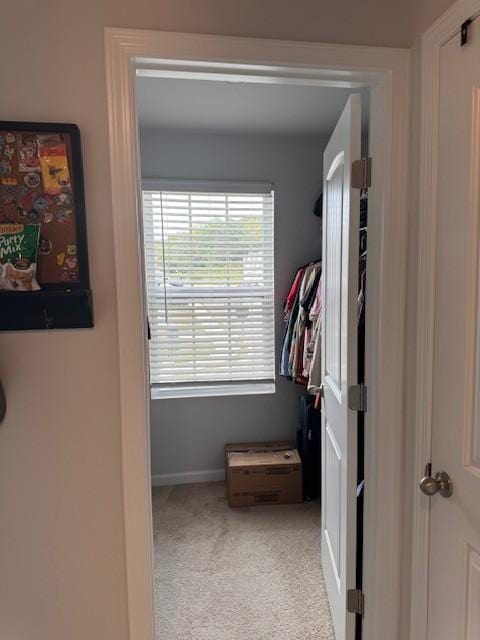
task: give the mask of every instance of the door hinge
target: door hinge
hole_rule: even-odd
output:
[[[372,158],[363,158],[352,162],[351,173],[351,187],[358,189],[365,190],[371,187]]]
[[[360,412],[367,412],[367,388],[362,382],[361,384],[349,386],[348,391],[348,407],[352,410]]]
[[[365,610],[365,598],[364,594],[361,590],[357,589],[348,589],[347,592],[347,611],[351,613],[357,614],[364,618]]]

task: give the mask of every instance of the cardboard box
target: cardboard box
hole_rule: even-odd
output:
[[[261,443],[249,443],[229,444],[225,445],[227,496],[229,505],[233,507],[252,506],[270,504],[287,504],[303,502],[302,472],[302,464],[297,450],[288,442],[265,442]]]

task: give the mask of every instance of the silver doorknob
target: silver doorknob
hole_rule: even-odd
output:
[[[448,498],[453,494],[453,484],[447,472],[441,471],[437,472],[433,478],[431,475],[431,465],[430,463],[426,465],[425,471],[425,475],[421,480],[419,485],[422,492],[428,496],[432,496],[438,493],[443,497]]]

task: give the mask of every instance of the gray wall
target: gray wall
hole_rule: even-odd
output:
[[[312,208],[322,186],[322,158],[324,141],[315,137],[239,135],[150,131],[141,131],[142,176],[147,177],[272,181],[275,186],[275,281],[276,343],[277,359],[283,335],[282,306],[297,266],[320,256],[321,236],[319,219],[312,215]],[[218,469],[223,466],[222,448],[225,442],[295,437],[297,418],[298,396],[302,388],[278,377],[276,394],[264,395],[156,400],[151,402],[151,433],[152,475]]]

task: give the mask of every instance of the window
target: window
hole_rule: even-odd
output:
[[[181,182],[145,181],[143,194],[144,243],[147,299],[151,338],[149,345],[152,397],[180,397],[200,395],[227,395],[251,393],[270,393],[274,391],[274,296],[273,273],[273,194],[272,185]]]

